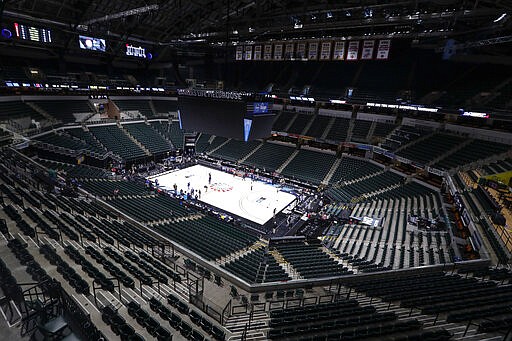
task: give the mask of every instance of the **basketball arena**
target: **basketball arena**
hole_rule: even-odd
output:
[[[92,0],[0,0],[0,339],[36,341],[186,341],[446,341],[512,341],[512,20],[511,1],[467,0],[357,0],[337,1],[315,0]]]

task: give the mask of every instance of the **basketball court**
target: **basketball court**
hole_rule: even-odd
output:
[[[278,213],[295,201],[296,197],[292,194],[280,190],[276,186],[247,178],[245,180],[240,177],[200,165],[197,165],[181,170],[148,178],[152,181],[158,180],[160,188],[172,191],[175,183],[179,191],[189,192],[190,188],[196,191],[201,190],[200,201],[240,217],[256,223],[262,225],[269,221],[273,217],[274,211]],[[209,184],[209,174],[211,174],[211,181]]]

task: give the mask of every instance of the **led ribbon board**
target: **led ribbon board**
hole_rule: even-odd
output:
[[[146,49],[142,47],[138,47],[128,44],[126,44],[126,55],[140,58],[147,58],[146,53]]]

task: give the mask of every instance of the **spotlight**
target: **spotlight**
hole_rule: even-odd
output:
[[[9,29],[5,28],[1,30],[1,34],[5,39],[9,39],[12,38],[12,33]]]
[[[333,17],[333,15],[331,11],[328,11],[326,15],[327,18],[329,19]]]

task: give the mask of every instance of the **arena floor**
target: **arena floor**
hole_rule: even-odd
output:
[[[296,198],[294,195],[280,190],[273,185],[257,181],[253,181],[247,178],[244,180],[240,177],[200,165],[197,165],[177,171],[157,176],[150,177],[151,182],[157,179],[160,187],[166,190],[172,190],[175,183],[179,192],[181,188],[188,193],[188,183],[190,183],[190,189],[201,190],[201,195],[199,200],[205,203],[216,207],[222,210],[256,223],[263,225],[273,217],[274,209],[276,213],[281,211],[293,202]],[[209,185],[209,172],[211,175],[211,182]]]

